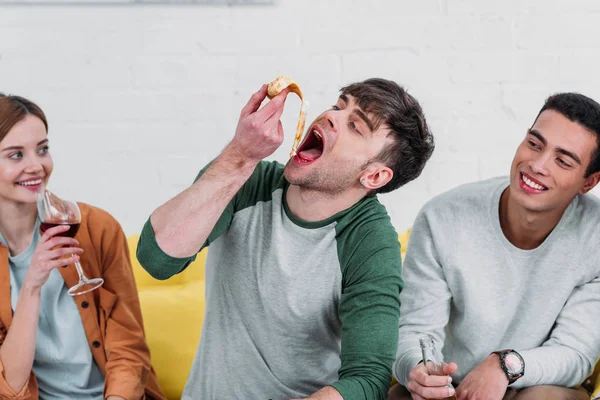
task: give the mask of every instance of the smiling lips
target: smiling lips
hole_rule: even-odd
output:
[[[304,142],[298,150],[295,158],[299,163],[305,165],[313,162],[319,158],[323,153],[324,145],[323,138],[323,134],[317,129],[313,127],[308,136]]]
[[[42,183],[42,179],[40,178],[32,178],[34,179],[23,180],[25,181],[16,182],[17,185],[25,187],[27,189],[34,191],[38,190]]]
[[[520,181],[521,185],[520,186],[528,192],[531,193],[540,193],[548,190],[548,188],[537,182],[523,173],[520,173]]]

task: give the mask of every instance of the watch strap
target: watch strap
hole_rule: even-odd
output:
[[[519,353],[512,349],[504,349],[506,350],[495,351],[491,354],[496,354],[499,356],[501,369],[503,370],[509,382],[509,385],[516,381],[524,375],[524,361],[522,357]],[[519,359],[521,363],[521,369],[520,373],[513,373],[509,371],[505,361],[505,356],[510,353],[515,354]]]

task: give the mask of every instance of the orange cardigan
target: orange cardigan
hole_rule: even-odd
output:
[[[105,281],[103,286],[96,290],[73,298],[78,307],[91,352],[105,378],[105,395],[117,395],[129,400],[136,400],[144,398],[161,400],[166,399],[158,385],[157,379],[151,366],[149,349],[145,340],[141,313],[137,290],[131,266],[126,238],[118,222],[108,213],[100,209],[84,204],[79,204],[81,210],[82,222],[76,237],[84,251],[80,261],[85,274],[88,278],[102,277]],[[0,346],[3,343],[12,320],[12,311],[10,297],[10,278],[8,262],[8,249],[0,244]],[[38,400],[38,385],[33,371],[27,383],[19,393],[14,392],[4,379],[4,369],[0,360],[0,398],[27,400]],[[58,268],[68,287],[74,286],[78,281],[78,276],[74,265]]]

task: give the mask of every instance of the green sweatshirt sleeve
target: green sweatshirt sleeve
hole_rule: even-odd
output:
[[[226,232],[231,224],[235,213],[245,208],[250,207],[261,201],[270,199],[272,191],[284,184],[283,173],[283,167],[275,162],[263,162],[259,163],[251,176],[227,206],[210,233],[207,239],[198,252],[208,246]],[[136,255],[140,263],[147,272],[156,279],[165,280],[183,271],[189,264],[195,260],[196,255],[186,258],[179,258],[170,256],[161,249],[157,242],[150,218],[149,217],[142,230],[136,251]],[[196,182],[210,166],[210,163],[200,171],[194,182]]]
[[[339,380],[331,385],[347,400],[386,399],[391,380],[391,369],[396,353],[400,304],[399,295],[402,288],[400,247],[396,233],[389,223],[389,227],[377,228],[363,235],[358,232],[350,236],[339,249],[341,261],[345,261],[342,267],[343,286],[339,309],[339,315],[342,323],[341,344],[341,367],[339,371]],[[388,225],[381,221],[384,226]]]

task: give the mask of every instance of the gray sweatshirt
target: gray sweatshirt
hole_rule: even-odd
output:
[[[508,178],[496,178],[490,180],[461,186],[434,199],[424,206],[414,224],[403,269],[404,289],[401,294],[401,312],[397,358],[394,364],[394,375],[401,384],[407,385],[409,372],[421,359],[418,339],[423,332],[433,335],[447,362],[457,362],[458,370],[453,379],[457,384],[493,351],[513,348],[524,357],[526,375],[511,386],[518,388],[544,384],[570,387],[579,384],[591,373],[600,353],[600,200],[592,195],[577,196],[567,209],[557,226],[538,248],[526,251],[515,247],[504,236],[499,223],[499,202],[501,194],[508,185]]]

